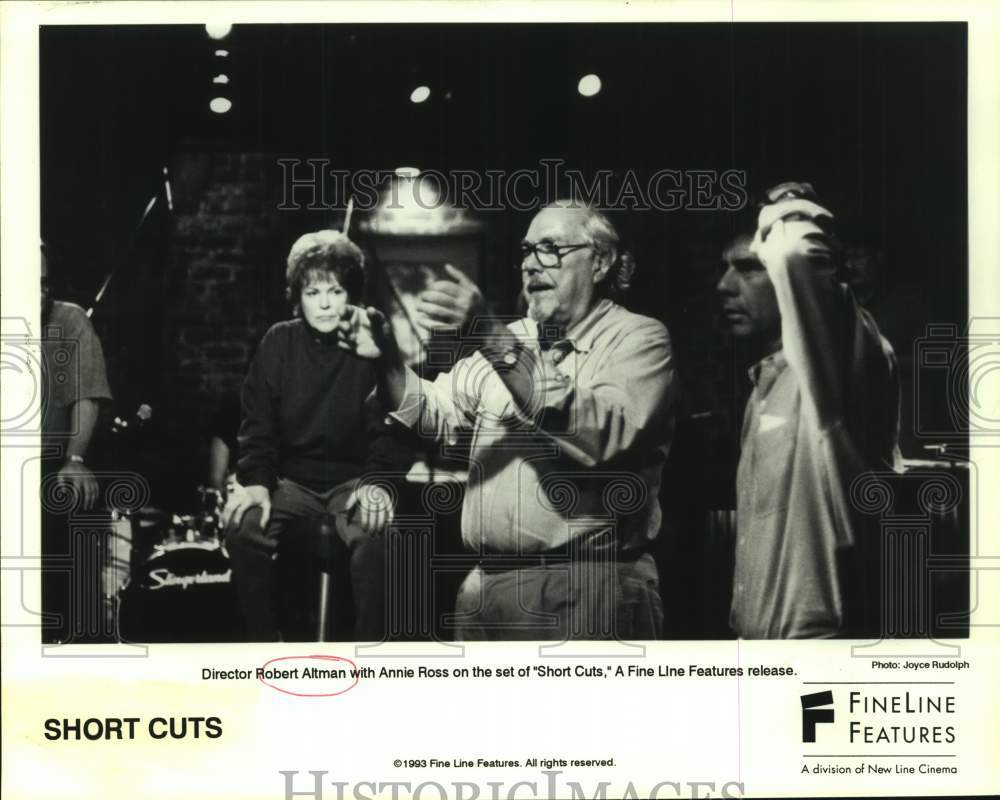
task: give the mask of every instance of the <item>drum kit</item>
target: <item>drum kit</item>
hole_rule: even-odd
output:
[[[194,513],[176,514],[149,507],[133,510],[112,510],[112,523],[103,576],[104,591],[109,611],[116,619],[119,640],[130,642],[221,642],[242,640],[243,626],[232,582],[232,572],[222,524],[223,493],[215,489],[198,486]]]

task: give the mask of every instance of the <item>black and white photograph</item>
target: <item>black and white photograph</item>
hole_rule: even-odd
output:
[[[43,482],[47,558],[44,640],[206,641],[690,639],[967,635],[967,410],[918,366],[925,349],[957,360],[967,314],[966,36],[962,24],[797,24],[773,25],[649,24],[42,26],[39,39],[43,309],[47,356],[71,340],[73,381],[48,384]],[[885,530],[884,516],[924,516],[920,531]],[[927,559],[950,561],[949,572],[928,572]],[[101,600],[73,608],[69,597]]]
[[[28,30],[38,68],[4,103],[8,143],[24,123],[6,110],[23,101],[37,147],[10,169],[38,180],[15,221],[7,183],[2,238],[31,237],[36,263],[3,263],[5,287],[16,281],[28,304],[3,308],[5,625],[40,655],[38,676],[135,662],[135,688],[180,681],[142,714],[113,703],[44,711],[44,740],[199,739],[207,751],[262,721],[321,726],[319,706],[352,708],[343,725],[376,731],[383,716],[412,707],[412,718],[369,752],[351,743],[351,768],[333,778],[343,753],[327,762],[258,762],[263,796],[347,796],[388,763],[417,783],[435,775],[440,797],[498,768],[513,797],[519,781],[609,775],[633,796],[703,796],[680,779],[714,776],[709,796],[976,789],[994,772],[954,713],[972,714],[996,626],[991,495],[997,415],[998,313],[975,233],[994,226],[975,205],[984,181],[991,203],[997,142],[985,143],[972,114],[997,99],[995,75],[972,69],[988,40],[961,16],[673,18],[601,3],[561,16],[556,2],[508,15],[444,4],[39,4]],[[577,727],[561,745],[511,747],[437,722],[424,748],[415,721],[456,707],[505,716],[517,708],[543,728],[558,717],[544,699],[582,706],[550,731]],[[719,761],[709,762],[711,713],[669,736],[698,755],[649,794],[653,729],[644,704],[719,706]],[[762,748],[775,696],[789,709],[773,712],[784,765],[762,780],[750,754]],[[528,687],[525,699],[484,693],[487,678]],[[409,706],[371,693],[405,686],[426,696]],[[218,781],[181,791],[249,796]],[[589,755],[578,746],[584,730],[603,731]],[[569,782],[561,791],[591,796],[594,786]],[[266,699],[236,700],[252,684]]]

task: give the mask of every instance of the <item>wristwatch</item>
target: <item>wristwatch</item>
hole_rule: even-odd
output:
[[[76,454],[71,454],[67,456],[67,461],[74,463],[83,464],[85,463],[83,456]]]
[[[505,348],[500,348],[486,347],[482,348],[483,354],[495,369],[502,372],[508,371],[517,365],[522,348],[519,343]]]

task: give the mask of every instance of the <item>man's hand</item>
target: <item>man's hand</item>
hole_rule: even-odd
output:
[[[763,264],[768,273],[796,255],[814,259],[821,264],[829,264],[831,250],[828,234],[833,222],[833,215],[823,207],[807,199],[796,198],[782,200],[764,207],[759,214],[758,225],[750,250]]]
[[[434,281],[421,293],[416,307],[421,316],[420,320],[427,329],[436,329],[461,326],[483,310],[483,296],[478,287],[461,271],[447,263],[444,268],[448,278]]]
[[[377,360],[395,351],[395,341],[390,322],[383,313],[370,306],[366,309],[349,305],[345,308],[337,328],[338,346],[363,358]]]
[[[90,510],[95,506],[99,495],[99,488],[98,481],[90,470],[82,463],[70,460],[65,463],[57,474],[57,482],[67,486],[81,499],[81,510]]]
[[[355,489],[349,497],[346,506],[349,518],[356,517],[367,535],[374,534],[382,531],[389,525],[394,517],[393,501],[389,492],[383,487],[372,484],[366,484]]]
[[[271,508],[271,499],[269,490],[264,485],[253,485],[240,488],[230,493],[222,515],[223,526],[227,528],[231,525],[235,528],[239,526],[245,513],[253,507],[260,507],[262,512],[260,523],[262,529],[266,529],[269,519]]]

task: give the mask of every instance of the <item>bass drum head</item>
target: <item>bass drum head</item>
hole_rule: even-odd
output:
[[[156,546],[153,554],[137,571],[136,575],[122,591],[119,609],[119,629],[123,642],[225,642],[245,640],[244,627],[232,581],[231,565],[226,550],[215,541],[201,542],[195,541]]]

